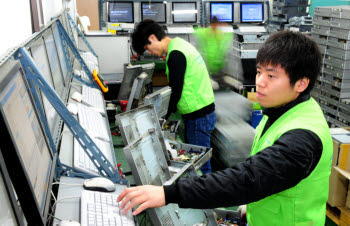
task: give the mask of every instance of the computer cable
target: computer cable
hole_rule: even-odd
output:
[[[169,134],[165,133],[167,136],[180,145],[180,149],[178,149],[178,148],[175,144],[175,148],[179,150],[177,151],[181,151],[182,149],[182,144],[176,140],[171,136]]]

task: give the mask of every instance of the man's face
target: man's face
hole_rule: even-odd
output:
[[[151,34],[148,39],[151,43],[144,46],[144,49],[148,51],[150,54],[155,56],[160,57],[164,54],[164,51],[162,47],[161,42],[157,39],[155,35]]]
[[[299,85],[300,79],[294,86],[294,87],[290,85],[290,81],[289,77],[285,71],[280,65],[276,66],[269,65],[263,66],[257,64],[256,86],[257,98],[260,105],[267,108],[276,107],[282,106],[296,99],[300,93],[296,87],[298,82]]]

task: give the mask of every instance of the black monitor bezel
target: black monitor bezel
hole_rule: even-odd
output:
[[[232,6],[232,20],[230,21],[220,21],[218,22],[225,23],[233,23],[234,21],[234,3],[232,2],[227,2],[221,1],[223,2],[210,2],[210,8],[209,6],[210,14],[210,22],[212,19],[212,5],[215,4],[213,5],[218,4],[231,4]]]
[[[197,21],[198,13],[197,6],[197,2],[176,2],[172,2],[172,11],[174,11],[174,4],[179,4],[177,3],[184,4],[192,4],[194,3],[195,5],[195,10],[197,10],[197,12],[195,14],[195,21],[175,21],[174,14],[172,14],[172,22],[175,23],[197,23],[198,19]]]
[[[264,8],[264,3],[262,2],[240,2],[240,23],[262,23],[264,20],[265,15]],[[242,18],[242,5],[250,5],[253,4],[258,4],[262,5],[262,20],[260,21],[243,21]]]
[[[35,104],[31,93],[30,92],[29,85],[25,77],[24,72],[19,62],[16,62],[10,70],[4,70],[0,73],[8,74],[0,82],[0,88],[9,83],[18,70],[22,70],[21,75],[24,82],[31,102],[33,106],[33,110],[38,120],[40,128],[52,159],[51,167],[48,179],[48,186],[45,201],[43,215],[38,204],[28,175],[26,171],[15,142],[9,129],[9,126],[2,108],[0,104],[0,135],[2,138],[2,142],[0,142],[0,150],[7,150],[3,152],[2,151],[5,162],[7,168],[13,185],[22,207],[23,212],[29,225],[46,225],[49,208],[51,193],[50,194],[53,179],[55,172],[57,154],[53,153],[46,136]]]
[[[167,15],[166,11],[167,7],[166,8],[167,4],[163,2],[151,2],[151,4],[163,4],[164,6],[164,10],[165,20],[164,22],[156,21],[157,23],[164,24],[167,22]],[[140,10],[141,14],[141,19],[142,21],[144,20],[143,16],[144,18],[143,13],[143,4],[149,4],[149,2],[143,2],[145,1],[141,2],[141,10],[140,8],[141,12]]]
[[[135,19],[134,18],[134,2],[128,1],[109,1],[108,4],[107,12],[108,16],[108,22],[113,23],[134,23]],[[131,22],[127,21],[129,22],[122,21],[118,22],[111,22],[110,17],[110,4],[112,3],[131,3],[132,7],[132,20]]]

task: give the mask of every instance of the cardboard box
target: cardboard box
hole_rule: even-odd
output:
[[[347,195],[349,180],[345,177],[334,167],[332,167],[331,172],[331,174],[329,180],[329,193],[328,200],[327,202],[333,207],[340,207],[345,206]]]
[[[247,97],[247,99],[251,101],[253,103],[254,103],[258,102],[257,97],[257,96],[256,92],[248,92]]]
[[[340,134],[332,135],[333,141],[333,157],[332,164],[333,166],[337,166],[341,169],[343,170],[350,171],[350,152],[349,154],[350,148],[350,133],[343,133],[345,134]]]

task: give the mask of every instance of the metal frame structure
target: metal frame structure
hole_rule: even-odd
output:
[[[122,179],[117,170],[111,164],[90,137],[71,114],[55,92],[46,81],[35,64],[29,53],[25,48],[21,47],[15,54],[15,58],[19,59],[25,71],[25,75],[31,86],[31,93],[33,94],[36,105],[40,113],[40,116],[49,139],[50,145],[53,149],[55,153],[57,152],[49,132],[47,121],[46,121],[43,110],[39,103],[40,103],[37,92],[34,87],[36,86],[41,90],[67,126],[75,138],[83,148],[85,152],[98,170],[100,174],[111,179],[114,183],[127,184],[126,180]],[[76,176],[86,178],[92,177],[92,175],[87,174],[62,164],[57,156],[57,166],[56,175]],[[62,29],[60,22],[57,21],[60,28]]]

